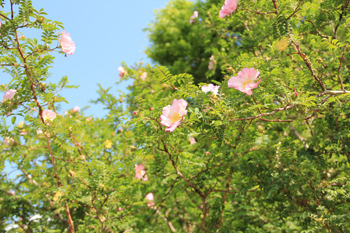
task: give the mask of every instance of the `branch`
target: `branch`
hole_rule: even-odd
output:
[[[326,89],[324,85],[320,79],[317,76],[312,68],[312,64],[311,63],[303,52],[301,51],[300,46],[299,44],[292,40],[291,41],[291,42],[296,50],[300,56],[304,61],[311,73],[311,74],[314,78],[319,84],[324,92]],[[290,39],[292,39],[291,36]]]
[[[70,224],[70,233],[74,233],[75,232],[74,228],[74,224],[72,219],[70,213],[67,202],[65,204],[65,210],[67,215],[68,221],[69,226]]]
[[[187,179],[178,169],[176,165],[174,160],[173,159],[171,154],[166,146],[166,145],[163,139],[161,139],[162,143],[163,143],[164,149],[163,151],[167,153],[169,157],[170,162],[171,160],[172,165],[174,168],[176,172],[180,177],[181,178],[191,187],[197,192],[200,197],[202,197],[204,196],[202,192],[188,180]]]
[[[274,111],[267,113],[263,113],[256,116],[251,117],[239,118],[230,119],[229,123],[230,122],[235,121],[249,120],[253,120],[258,118],[259,119],[264,121],[268,121],[285,122],[291,122],[294,120],[286,120],[274,119],[276,120],[264,119],[261,117],[266,116],[271,116],[276,113],[282,111],[286,110],[291,109],[297,106],[297,104],[295,104],[293,105],[284,107],[276,109]]]
[[[345,13],[348,6],[350,2],[350,1],[348,1],[341,7],[342,9],[342,11],[340,15],[339,14],[339,19],[338,23],[335,28],[334,31],[334,38],[337,38],[337,31],[341,21],[342,21],[343,16]]]
[[[272,2],[273,2],[276,14],[278,14],[278,9],[276,4],[276,0],[272,0]]]

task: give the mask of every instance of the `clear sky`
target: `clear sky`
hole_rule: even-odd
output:
[[[50,70],[52,75],[48,82],[56,83],[64,76],[68,76],[71,85],[79,85],[78,89],[70,89],[62,91],[61,94],[68,100],[69,104],[62,104],[62,110],[58,113],[63,114],[64,111],[72,108],[77,105],[81,108],[85,106],[90,105],[89,109],[85,110],[85,115],[92,115],[96,117],[103,117],[106,113],[101,106],[90,104],[89,101],[98,98],[97,89],[97,83],[99,83],[105,88],[113,86],[113,94],[118,95],[117,89],[125,91],[130,82],[124,82],[116,86],[115,82],[119,81],[119,75],[118,68],[123,61],[130,66],[142,59],[146,64],[151,62],[143,52],[149,43],[146,34],[142,29],[146,28],[148,24],[154,20],[154,11],[165,7],[169,0],[136,0],[132,1],[122,0],[107,0],[103,1],[81,0],[33,0],[33,7],[38,10],[43,8],[47,14],[49,19],[62,22],[66,32],[70,34],[76,45],[75,54],[66,56],[57,54],[55,61]],[[1,83],[8,83],[11,79],[2,73]],[[6,163],[5,173],[11,170],[10,165]],[[32,38],[33,34],[23,31],[24,35]],[[17,172],[9,174],[12,178],[16,177]],[[8,5],[8,0],[5,0],[5,6]],[[11,115],[6,121],[10,121]],[[20,121],[17,119],[16,124]],[[4,11],[9,10],[5,8]]]
[[[62,104],[62,108],[61,113],[65,110],[72,108],[77,105],[81,108],[89,104],[90,108],[85,111],[85,115],[92,115],[98,117],[104,116],[106,112],[102,110],[102,106],[98,106],[88,103],[92,99],[97,99],[97,83],[99,83],[105,88],[113,86],[113,92],[117,95],[116,89],[124,91],[130,83],[124,82],[116,86],[115,84],[119,79],[118,73],[118,68],[122,62],[132,65],[142,59],[146,64],[151,62],[143,52],[148,44],[147,34],[141,30],[154,20],[154,11],[165,7],[169,0],[136,0],[132,1],[122,0],[107,0],[103,1],[81,0],[33,0],[33,6],[37,9],[43,8],[47,14],[49,19],[63,22],[66,32],[70,34],[76,45],[76,50],[74,54],[65,56],[61,55],[57,55],[51,71],[52,75],[50,82],[57,82],[62,77],[67,75],[71,85],[79,85],[79,89],[69,89],[60,93],[67,98],[69,104]]]

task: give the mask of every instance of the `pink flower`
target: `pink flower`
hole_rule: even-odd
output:
[[[258,77],[260,75],[259,71],[253,68],[247,69],[249,68],[244,68],[243,70],[238,73],[237,77],[231,77],[228,82],[228,87],[233,87],[236,89],[249,95],[253,95],[251,89],[256,88],[261,81],[255,82],[255,81]]]
[[[29,132],[27,131],[23,129],[23,131],[22,129],[20,135],[25,135]]]
[[[44,132],[40,129],[38,129],[37,132],[38,135],[43,133]]]
[[[198,11],[194,11],[193,14],[190,19],[190,23],[193,24],[196,20],[197,17],[198,19]]]
[[[214,56],[213,54],[210,58],[209,65],[208,64],[208,69],[211,70],[215,69]]]
[[[221,87],[216,85],[210,84],[207,86],[202,86],[201,89],[204,93],[206,93],[210,91],[211,92],[215,95],[219,94],[218,93],[219,88]]]
[[[3,141],[4,144],[8,146],[9,145],[13,144],[14,143],[14,139],[9,137],[5,137]]]
[[[125,70],[121,65],[118,69],[119,73],[119,78],[123,78],[124,76],[125,74],[126,76],[126,71]]]
[[[144,179],[142,180],[147,181],[148,179],[147,174],[146,176],[146,171],[144,169],[144,165],[142,164],[138,165],[135,165],[135,177],[139,179]]]
[[[6,100],[11,100],[13,98],[17,91],[12,89],[11,89],[7,91],[3,97],[3,98],[2,102]]]
[[[73,113],[75,113],[79,112],[80,109],[79,106],[75,106],[72,110]]]
[[[208,69],[211,70],[215,69],[215,66],[213,61],[209,61]]]
[[[167,132],[172,132],[180,125],[182,117],[187,114],[187,112],[186,108],[188,103],[185,100],[181,99],[180,100],[174,99],[172,104],[171,106],[169,105],[163,108],[162,115],[160,116],[161,124],[166,126],[169,127],[164,130]]]
[[[147,206],[151,207],[155,205],[153,193],[150,193],[146,195],[146,199],[149,201],[147,205]]]
[[[147,76],[147,72],[143,72],[141,76],[139,77],[144,81],[145,81]]]
[[[191,145],[196,143],[196,141],[194,137],[189,137],[189,140]]]
[[[211,153],[208,151],[207,150],[206,155],[209,155]]]
[[[49,121],[53,121],[56,117],[56,113],[51,110],[44,110],[42,115],[45,122],[46,123]]]
[[[61,36],[60,43],[61,47],[63,52],[69,54],[69,55],[73,55],[76,49],[75,44],[72,40],[69,33],[65,33],[65,31],[63,31]]]
[[[224,18],[225,16],[229,15],[235,11],[237,7],[238,3],[238,0],[225,0],[225,4],[222,7],[222,8],[219,13],[220,18]]]
[[[2,22],[0,20],[0,28],[2,26]]]

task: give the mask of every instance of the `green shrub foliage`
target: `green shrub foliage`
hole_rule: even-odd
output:
[[[91,103],[103,105],[109,112],[104,118],[85,117],[82,111],[71,110],[61,115],[60,102],[67,102],[58,90],[71,87],[66,76],[58,83],[51,83],[49,69],[54,60],[53,51],[64,54],[59,42],[63,26],[60,22],[50,20],[44,11],[34,9],[30,0],[0,1],[2,7],[9,6],[10,12],[0,11],[0,67],[13,79],[0,87],[7,96],[1,104],[2,119],[0,133],[2,139],[0,159],[0,232],[242,232],[350,232],[350,192],[349,176],[350,154],[350,71],[350,9],[350,0],[240,0],[237,9],[223,19],[218,16],[225,0],[211,0],[194,3],[184,0],[171,0],[168,6],[156,13],[156,19],[146,30],[152,43],[145,53],[159,65],[150,66],[139,63],[129,67],[125,63],[120,81],[133,80],[126,93],[111,93],[110,89],[98,88],[99,98]],[[20,33],[23,28],[40,31],[42,37],[31,39]],[[247,68],[261,73],[255,81],[249,76],[242,77]],[[216,91],[201,91],[209,82],[221,87]],[[228,80],[240,79],[241,88],[228,86]],[[246,87],[252,87],[252,96],[243,92]],[[190,22],[191,16],[196,9],[199,16]],[[214,69],[208,69],[210,60]],[[16,91],[12,98],[9,90]],[[250,86],[259,80],[257,87]]]

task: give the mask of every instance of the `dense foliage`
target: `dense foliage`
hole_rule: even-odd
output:
[[[11,6],[11,12],[0,11],[0,58],[1,68],[12,77],[12,81],[0,87],[6,93],[1,104],[2,119],[0,134],[3,140],[0,162],[0,231],[19,232],[317,232],[348,232],[350,228],[350,195],[349,191],[350,139],[349,65],[350,61],[349,0],[259,0],[239,1],[236,9],[231,5],[235,0],[200,1],[194,4],[184,0],[171,0],[168,7],[157,13],[156,20],[148,29],[152,44],[147,53],[153,60],[169,67],[138,64],[119,68],[120,81],[134,80],[128,91],[117,98],[109,89],[99,88],[100,98],[92,102],[104,105],[110,112],[103,118],[89,118],[76,108],[58,115],[59,103],[66,100],[58,92],[63,88],[69,88],[66,76],[57,84],[49,82],[49,67],[53,62],[53,51],[74,54],[75,45],[60,23],[49,19],[44,12],[33,8],[30,0],[0,1]],[[42,36],[37,39],[26,38],[20,32],[22,28],[41,30]],[[7,171],[9,162],[18,174],[14,179]],[[19,125],[15,125],[16,117],[23,119]]]

